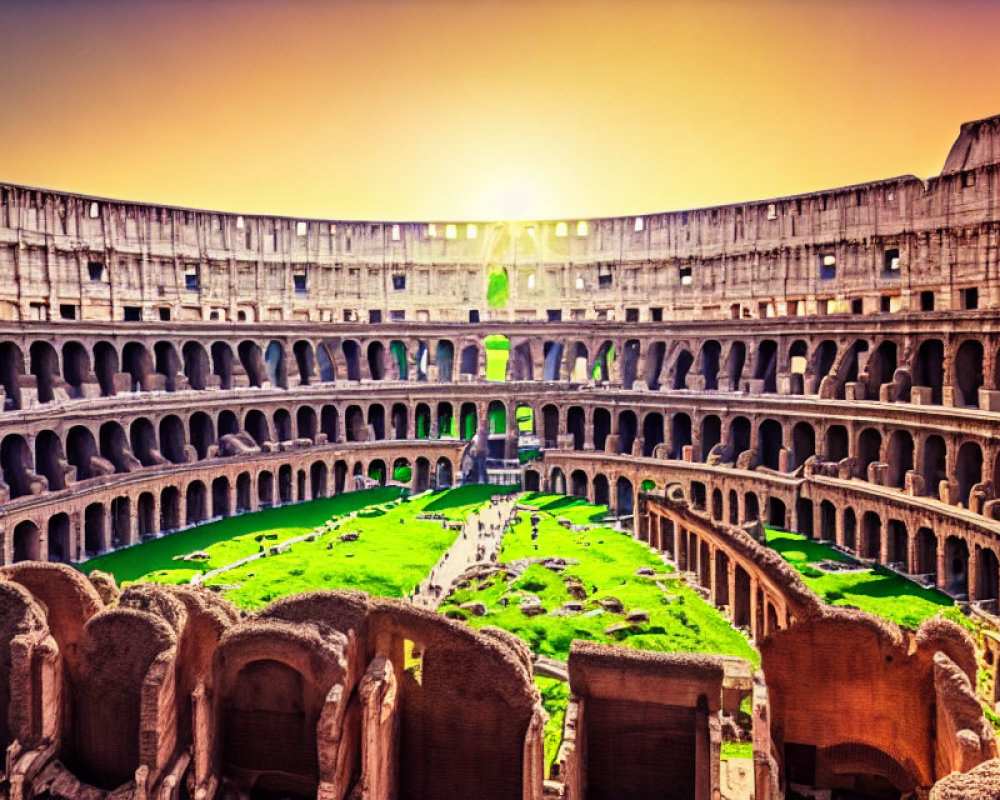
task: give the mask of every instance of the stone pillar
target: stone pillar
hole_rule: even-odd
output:
[[[937,569],[936,584],[939,589],[945,589],[947,585],[946,576],[945,538],[945,537],[939,535],[937,538]]]
[[[710,599],[712,605],[717,606],[717,595],[716,590],[717,578],[716,547],[709,546],[709,556],[710,560],[709,567],[709,579]]]
[[[751,637],[757,642],[761,637],[761,633],[758,629],[758,580],[752,575],[750,575],[750,627]]]
[[[878,556],[879,563],[884,565],[889,562],[889,522],[887,518],[880,519],[880,550]]]
[[[967,573],[968,593],[968,598],[971,603],[978,599],[978,584],[979,560],[978,555],[981,548],[977,545],[973,545],[970,549]]]

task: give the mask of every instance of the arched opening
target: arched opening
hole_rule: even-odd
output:
[[[774,470],[780,469],[780,454],[783,444],[783,433],[780,423],[772,419],[767,419],[762,421],[759,427],[759,444],[760,462],[762,466]]]
[[[550,492],[557,494],[567,494],[567,488],[565,475],[561,469],[557,467],[552,469],[550,475],[549,488]]]
[[[177,390],[177,375],[182,372],[182,364],[173,343],[160,341],[154,345],[155,363],[155,371],[164,378],[164,387],[166,391],[171,392]]]
[[[573,436],[573,449],[577,451],[584,449],[585,439],[585,416],[584,411],[581,407],[573,406],[568,409],[567,414],[567,433]]]
[[[901,520],[889,519],[887,527],[887,563],[905,572],[909,572],[908,555],[908,535],[906,525]]]
[[[942,401],[942,389],[944,377],[944,349],[943,342],[938,339],[929,339],[922,341],[918,349],[913,368],[913,386],[918,387],[926,387],[930,391],[924,393],[931,404],[941,405]]]
[[[47,560],[51,562],[67,563],[72,560],[71,539],[71,524],[68,514],[61,512],[52,516],[48,522],[48,547]]]
[[[785,503],[781,500],[772,496],[767,500],[768,516],[768,524],[772,527],[783,530],[787,529],[787,511]]]
[[[369,463],[367,477],[376,483],[381,486],[385,486],[387,481],[387,470],[385,462],[380,459],[375,459]]]
[[[30,371],[36,378],[37,396],[40,403],[52,402],[55,398],[54,391],[59,375],[58,357],[54,348],[48,341],[34,341],[30,348]]]
[[[453,381],[454,377],[454,346],[452,342],[447,340],[439,340],[436,346],[435,361],[438,371],[438,381],[444,383],[449,383]]]
[[[735,490],[731,489],[728,493],[728,522],[732,525],[739,525],[739,495]]]
[[[310,467],[310,491],[312,499],[327,497],[328,471],[327,465],[321,461],[316,461]]]
[[[155,496],[150,492],[144,492],[139,495],[137,502],[137,512],[136,516],[137,526],[137,533],[140,541],[148,539],[155,535],[157,529],[156,525],[155,506]]]
[[[415,471],[412,485],[412,489],[415,494],[419,494],[427,491],[430,486],[430,460],[424,457],[417,457],[415,464]]]
[[[510,380],[515,381],[529,381],[534,380],[533,371],[533,362],[530,341],[525,340],[512,347],[509,352],[509,359],[507,363],[507,373]]]
[[[814,352],[813,359],[815,365],[815,369],[809,391],[812,394],[818,394],[823,380],[830,372],[836,362],[838,351],[836,343],[832,340],[824,340],[819,344]]]
[[[712,450],[721,443],[721,420],[719,416],[710,414],[705,416],[702,420],[701,433],[701,448],[700,459],[707,462]]]
[[[825,456],[828,461],[838,463],[849,456],[849,439],[846,427],[842,425],[831,425],[827,428],[825,442]]]
[[[867,428],[860,432],[858,439],[857,466],[858,470],[858,477],[864,480],[868,480],[869,466],[879,461],[882,442],[881,434],[875,428]]]
[[[704,343],[701,352],[701,366],[705,390],[709,390],[713,391],[718,389],[718,381],[721,353],[721,344],[715,340],[709,340]]]
[[[184,374],[188,380],[189,388],[197,390],[203,390],[207,387],[211,371],[208,354],[205,349],[199,342],[189,341],[183,345],[182,352],[184,367]]]
[[[30,521],[23,521],[15,526],[13,534],[13,559],[15,563],[23,561],[36,561],[41,559],[41,536],[38,526]]]
[[[823,500],[820,504],[820,537],[822,541],[830,542],[834,542],[836,538],[836,509],[832,502],[828,500]]]
[[[160,504],[160,532],[164,533],[175,530],[181,526],[180,507],[180,492],[178,488],[173,486],[168,486],[163,489],[161,493]]]
[[[414,411],[414,424],[415,428],[414,433],[416,439],[429,439],[431,434],[431,414],[430,407],[425,403],[418,403]]]
[[[340,434],[339,423],[339,412],[336,406],[332,405],[325,405],[321,408],[320,417],[320,431],[327,436],[327,441],[332,443],[339,441]]]
[[[623,351],[622,358],[622,384],[625,389],[632,389],[637,376],[640,356],[640,342],[634,338],[626,341]]]
[[[315,372],[316,361],[314,351],[310,342],[303,340],[298,340],[293,345],[293,355],[295,359],[298,373],[298,384],[304,386],[309,385]]]
[[[968,508],[970,501],[972,489],[982,481],[982,452],[980,446],[974,442],[964,442],[959,449],[956,464],[956,476],[958,487],[958,504]]]
[[[98,454],[97,444],[91,431],[83,426],[75,426],[68,432],[66,450],[68,463],[76,468],[76,480],[80,481],[95,477],[96,473],[93,464],[93,460]]]
[[[168,415],[161,420],[159,430],[160,452],[170,463],[186,463],[188,459],[185,449],[186,444],[184,426],[180,419],[175,415]]]
[[[731,452],[731,459],[733,463],[738,462],[740,455],[750,449],[751,435],[751,424],[749,419],[745,417],[739,416],[734,418],[730,423],[728,448]]]
[[[762,388],[763,393],[775,393],[777,389],[776,379],[777,371],[777,344],[774,340],[764,339],[758,345],[754,371],[754,379],[763,381]]]
[[[305,439],[315,443],[317,432],[317,417],[314,408],[310,406],[300,406],[296,412],[296,439]]]
[[[249,473],[244,472],[237,475],[236,488],[236,513],[242,513],[249,511],[252,505],[252,482]]]
[[[288,385],[287,378],[287,367],[284,347],[280,342],[273,340],[268,345],[265,352],[264,359],[267,376],[272,386],[286,389]]]
[[[261,410],[253,409],[248,411],[244,420],[244,429],[253,439],[262,448],[264,444],[272,440],[268,420]]]
[[[209,457],[209,450],[215,443],[215,435],[212,421],[207,413],[199,411],[192,415],[189,421],[190,441],[196,452],[199,461]]]
[[[811,539],[814,537],[814,506],[812,500],[804,497],[799,497],[796,501],[796,515],[797,531]]]
[[[391,425],[394,439],[401,440],[407,439],[409,434],[408,426],[409,422],[409,415],[407,407],[401,403],[395,403],[391,408]]]
[[[731,344],[726,363],[728,382],[728,389],[731,391],[740,391],[740,384],[746,360],[746,347],[743,341],[736,341]]]
[[[386,439],[386,429],[385,408],[380,404],[371,404],[368,408],[368,422],[369,428],[375,440],[380,441]]]
[[[910,566],[914,575],[927,579],[932,584],[936,582],[938,541],[936,536],[930,528],[922,527],[917,530],[914,552],[915,563]]]
[[[572,382],[583,383],[588,381],[590,377],[589,372],[589,350],[581,341],[574,344],[569,364],[570,370],[569,380]]]
[[[213,374],[218,378],[219,388],[223,390],[228,390],[233,388],[232,377],[233,379],[233,353],[231,348],[226,342],[214,342],[211,348]]]
[[[389,347],[389,353],[393,368],[390,373],[393,379],[404,381],[409,380],[408,371],[409,361],[407,348],[405,342],[398,340],[391,340]]]
[[[666,351],[666,343],[662,341],[653,342],[647,352],[645,367],[645,384],[653,391],[660,389],[660,378]]]
[[[361,381],[361,363],[360,346],[357,341],[349,340],[345,340],[342,345],[348,381]]]
[[[257,481],[258,485],[258,506],[264,508],[269,507],[274,504],[274,477],[272,472],[266,470],[259,473]]]
[[[895,430],[889,437],[887,444],[888,485],[900,489],[905,488],[906,473],[914,468],[914,445],[912,435],[906,430]]]
[[[886,340],[881,342],[871,355],[865,368],[868,377],[867,382],[867,399],[879,400],[881,386],[892,381],[897,365],[897,344],[892,341]]]
[[[642,448],[642,455],[645,457],[653,457],[656,447],[664,443],[664,419],[662,414],[658,412],[649,412],[644,418],[642,436],[643,441]]]
[[[615,349],[613,343],[609,341],[605,341],[599,348],[594,363],[593,369],[590,377],[597,381],[606,382],[611,379],[611,368],[616,356]]]
[[[687,376],[693,363],[693,357],[689,351],[685,349],[678,354],[675,365],[674,377],[672,387],[675,390],[687,389]]]
[[[278,442],[289,442],[293,439],[291,417],[290,412],[286,409],[280,408],[275,411],[273,415],[274,433]]]
[[[108,422],[103,424],[99,432],[101,457],[105,459],[113,465],[116,473],[125,473],[134,469],[137,464],[137,460],[130,450],[128,440],[123,429],[118,422]],[[143,452],[152,463],[158,463],[158,457],[155,453],[155,438],[152,445],[153,452]],[[146,432],[146,436],[152,436],[152,429],[151,425]]]
[[[228,478],[224,476],[216,477],[212,482],[212,499],[211,516],[217,518],[225,518],[231,516],[230,501],[230,484]],[[206,519],[208,514],[206,509]]]
[[[151,376],[152,367],[149,355],[144,345],[134,342],[125,344],[122,355],[123,372],[128,373],[130,377],[129,391],[148,391],[152,389]]]
[[[459,437],[459,432],[458,421],[454,414],[452,403],[446,402],[442,402],[437,405],[438,434],[438,438],[449,437]]]
[[[954,365],[955,404],[975,408],[979,408],[978,392],[983,383],[983,347],[981,341],[970,339],[962,343],[956,353]]]
[[[619,443],[618,452],[624,454],[631,454],[636,437],[638,424],[635,412],[628,410],[619,413],[618,423],[619,431]]]
[[[241,363],[246,374],[249,386],[254,387],[262,387],[265,373],[261,349],[255,342],[247,340],[238,344],[238,353]]]
[[[610,411],[604,408],[596,408],[593,412],[593,444],[596,451],[605,451],[607,448],[607,439],[611,432],[611,416]],[[569,428],[570,433],[574,433],[575,428]]]
[[[130,510],[131,502],[129,497],[119,497],[112,500],[110,506],[110,541],[112,549],[117,549],[131,542],[131,519]]]
[[[107,551],[108,547],[108,540],[106,520],[106,510],[104,505],[100,503],[92,503],[86,507],[84,514],[84,547],[87,558],[95,556]]]
[[[442,457],[437,460],[435,467],[435,478],[437,490],[443,489],[452,486],[453,482],[453,473],[451,460]]]
[[[856,537],[857,522],[855,513],[853,509],[848,508],[843,511],[843,546],[852,552],[857,553],[857,535]]]
[[[945,585],[948,593],[957,598],[964,599],[968,597],[968,583],[969,549],[965,540],[953,535],[948,537],[945,542]]]
[[[559,410],[554,404],[548,404],[542,407],[542,446],[545,448],[555,448],[558,442],[559,428]]]
[[[712,492],[712,519],[718,521],[722,521],[723,517],[723,508],[724,504],[722,491],[716,487]]]
[[[3,473],[3,477],[9,487],[11,499],[26,495],[32,494],[32,485],[34,481],[34,472],[32,468],[32,458],[30,450],[24,438],[18,434],[8,434],[0,444],[0,467]],[[41,489],[41,485],[35,485],[36,493]]]
[[[476,344],[471,344],[464,347],[461,352],[460,371],[461,375],[471,376],[475,377],[479,375],[479,357],[478,348]]]
[[[21,391],[21,378],[24,373],[24,360],[22,352],[18,346],[11,342],[2,342],[0,346],[0,383],[3,387],[5,395],[4,400],[4,410],[15,410],[22,408]]]
[[[231,435],[236,435],[240,433],[239,421],[236,415],[233,411],[227,409],[220,412],[218,420],[218,436],[221,441],[222,436]]]
[[[186,524],[190,526],[204,521],[208,518],[207,503],[207,491],[204,483],[199,480],[190,483],[186,490]]]
[[[805,340],[796,340],[789,349],[789,393],[795,395],[801,395],[805,393],[805,375],[807,367],[807,358],[808,346]]]
[[[616,516],[620,518],[632,516],[634,508],[634,490],[631,481],[621,475],[616,482],[616,495],[617,505],[615,510]]]
[[[860,556],[866,559],[879,560],[881,551],[881,522],[876,512],[866,511],[862,518]]]
[[[293,475],[291,466],[286,464],[279,466],[278,475],[278,503],[283,504],[294,502],[293,487]]]
[[[811,457],[815,455],[815,433],[811,424],[804,422],[799,422],[793,427],[792,436],[792,470],[799,469]]]
[[[526,469],[524,472],[524,490],[528,492],[535,492],[540,491],[541,483],[539,472],[534,469]]]
[[[476,407],[474,403],[469,402],[461,404],[460,413],[460,431],[462,440],[472,440],[476,435],[478,431],[478,416]]]
[[[586,473],[581,470],[575,470],[570,475],[571,494],[576,497],[586,499],[588,486],[588,481]]]
[[[980,602],[993,601],[994,606],[1000,596],[998,582],[1000,582],[1000,563],[995,552],[987,548],[976,547],[977,571],[976,600]]]
[[[84,385],[93,383],[94,377],[92,373],[89,354],[82,344],[74,341],[64,343],[62,350],[63,378],[67,386],[67,392],[70,398],[79,398],[83,396]]]
[[[747,492],[744,496],[744,521],[752,522],[757,521],[760,517],[760,508],[758,496],[752,492]]]
[[[317,346],[315,352],[316,368],[318,372],[319,381],[322,383],[330,383],[336,381],[337,377],[336,356],[336,342],[324,341]]]
[[[557,381],[561,379],[561,373],[563,350],[563,346],[561,342],[546,341],[543,345],[543,380],[548,381]]]
[[[49,491],[58,491],[65,488],[65,475],[63,463],[66,459],[64,454],[61,440],[53,431],[43,430],[35,437],[35,471],[46,479]]]
[[[102,396],[114,396],[117,392],[116,377],[118,373],[118,354],[114,347],[108,342],[99,342],[94,345],[94,369],[100,388]],[[0,346],[0,364],[4,363],[2,352],[2,346]]]
[[[684,413],[675,413],[671,419],[671,458],[677,460],[683,459],[684,448],[692,444],[692,426],[690,416]]]
[[[610,487],[608,478],[604,474],[599,474],[594,477],[592,484],[594,501],[595,505],[603,506],[607,507],[610,502]]]
[[[737,564],[735,570],[734,593],[732,608],[732,624],[739,629],[748,630],[751,622],[751,585],[750,576],[743,567]]]

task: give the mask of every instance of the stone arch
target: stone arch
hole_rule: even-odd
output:
[[[316,355],[312,345],[309,341],[303,340],[294,341],[293,348],[293,354],[296,364],[298,376],[298,385],[306,386],[310,385],[313,376],[316,370]]]
[[[76,468],[76,480],[80,481],[95,477],[98,473],[94,467],[94,460],[98,455],[98,448],[93,434],[87,427],[78,425],[71,428],[67,436],[66,454],[68,462]]]
[[[965,507],[969,507],[973,488],[982,481],[982,470],[983,458],[981,448],[977,442],[967,441],[959,448],[956,461],[957,502]]]
[[[216,342],[211,345],[212,373],[218,380],[219,389],[226,390],[233,388],[233,350],[227,342]]]
[[[136,466],[141,466],[142,462],[137,460],[130,447],[130,443],[121,424],[115,421],[104,422],[99,431],[101,457],[105,459],[113,465],[115,473],[125,473],[130,471]],[[152,457],[147,459],[153,464]]]
[[[230,483],[228,477],[224,476],[218,476],[212,480],[211,487],[211,509],[210,516],[213,518],[224,518],[229,517],[231,513],[230,502]]]
[[[576,497],[586,499],[588,492],[588,479],[586,473],[582,470],[575,470],[571,473],[570,480],[570,494]]]
[[[190,388],[197,390],[205,390],[209,384],[211,374],[211,366],[208,354],[203,345],[197,341],[188,341],[182,346],[183,371],[188,381]]]
[[[703,344],[700,352],[701,366],[701,371],[704,381],[704,390],[713,391],[719,389],[719,375],[721,359],[721,343],[716,340],[708,340]]]
[[[645,457],[653,457],[656,447],[664,443],[664,418],[662,413],[658,412],[648,412],[643,419],[642,434],[642,455]]]
[[[758,430],[758,448],[761,465],[773,470],[780,470],[780,454],[783,447],[783,432],[781,424],[775,419],[764,419],[760,424]]]
[[[325,462],[319,460],[311,463],[309,476],[310,482],[310,491],[312,499],[323,498],[327,496],[328,474],[328,468]]]
[[[375,440],[380,441],[386,439],[386,416],[384,406],[378,403],[373,403],[368,406],[368,412],[367,416],[368,428]]]
[[[638,430],[638,422],[635,412],[631,410],[624,410],[619,412],[618,419],[618,429],[619,433],[618,452],[622,454],[631,454]]]
[[[325,383],[335,382],[337,379],[337,357],[335,343],[328,340],[319,343],[315,350],[316,371],[320,382]]]
[[[51,562],[67,563],[75,559],[72,549],[71,524],[69,516],[66,512],[60,512],[50,517],[47,524],[47,560]]]
[[[778,356],[777,341],[770,339],[763,339],[758,344],[753,374],[754,379],[762,381],[762,393],[777,393],[777,368]]]
[[[687,376],[693,364],[694,358],[688,349],[682,349],[678,354],[675,360],[674,373],[672,388],[675,390],[687,389]]]
[[[741,387],[740,384],[746,361],[746,344],[742,341],[733,341],[730,346],[726,361],[726,367],[728,382],[728,391],[739,391]]]
[[[162,489],[160,499],[160,532],[164,533],[181,528],[180,499],[180,490],[175,486],[167,486]]]
[[[944,585],[949,593],[957,597],[968,597],[969,556],[970,557],[968,544],[964,538],[955,535],[951,535],[946,538],[944,546],[945,564],[945,575]]]
[[[154,344],[155,372],[162,376],[164,381],[163,388],[169,392],[176,391],[178,387],[177,382],[177,375],[182,372],[182,365],[174,344],[168,341],[159,341]]]
[[[912,435],[908,431],[901,429],[897,429],[891,433],[888,439],[886,461],[888,466],[887,485],[901,489],[905,488],[906,473],[914,469],[914,444]]]
[[[390,415],[393,438],[397,440],[404,440],[409,438],[409,411],[406,405],[402,403],[396,403],[392,405]]]
[[[65,381],[68,396],[72,399],[83,397],[86,388],[93,384],[95,380],[91,365],[90,355],[85,347],[79,341],[68,341],[63,344],[62,349],[63,380]]]
[[[203,460],[209,457],[216,442],[214,425],[211,417],[203,411],[198,411],[191,415],[188,424],[191,444],[194,448],[198,460]]]
[[[454,483],[452,462],[447,457],[439,457],[435,465],[435,473],[436,485],[438,489],[450,487]]]
[[[975,408],[979,407],[978,391],[983,384],[983,346],[981,341],[974,339],[967,339],[957,349],[954,361],[954,371],[955,405]]]
[[[345,361],[346,371],[348,380],[357,382],[361,380],[362,375],[361,366],[361,351],[359,343],[353,340],[344,340],[342,344],[342,349]]]
[[[454,344],[448,340],[439,340],[436,345],[435,352],[435,361],[438,371],[438,381],[444,383],[451,383],[454,379],[454,355],[455,351]]]
[[[296,412],[295,437],[298,439],[306,439],[315,443],[317,436],[317,417],[315,409],[311,406],[307,405],[301,405]]]
[[[684,447],[692,444],[692,425],[690,416],[685,413],[675,413],[671,418],[671,458],[678,460],[682,460]]]
[[[251,436],[258,446],[262,447],[272,440],[269,423],[263,412],[257,409],[251,409],[245,415],[243,427],[244,431]]]
[[[645,382],[648,388],[654,391],[660,389],[660,378],[666,353],[666,343],[663,341],[657,341],[652,343],[648,349],[645,364]]]
[[[863,558],[875,560],[879,560],[881,549],[881,522],[878,515],[872,511],[866,511],[862,517],[861,530],[861,539],[859,551],[859,555]]]
[[[543,344],[543,374],[542,379],[546,381],[557,381],[561,379],[562,373],[563,343],[555,341],[545,341]]]
[[[47,488],[51,491],[58,491],[66,488],[65,475],[67,463],[60,438],[52,430],[42,430],[35,436],[35,472],[47,480]]]
[[[41,534],[37,525],[33,521],[25,520],[15,526],[13,532],[13,562],[30,561],[36,561],[41,560]]]
[[[59,367],[59,359],[55,349],[48,341],[36,341],[31,344],[29,351],[30,363],[30,372],[36,379],[37,398],[40,403],[52,402],[56,399],[55,392],[57,385],[62,384]]]
[[[24,437],[19,434],[7,434],[0,443],[0,467],[2,467],[3,477],[9,488],[11,499],[35,493],[42,489],[33,468],[33,458],[29,447]]]
[[[844,459],[848,458],[850,449],[847,428],[843,425],[836,424],[828,426],[825,436],[825,456],[828,461],[838,463]]]
[[[823,379],[830,374],[837,360],[838,348],[835,341],[827,339],[820,342],[813,352],[812,360],[814,368],[809,389],[809,394],[817,394],[820,390]]]
[[[264,354],[264,363],[267,377],[272,386],[288,389],[288,376],[286,356],[284,345],[276,340],[272,340],[268,344]]]
[[[340,414],[338,408],[334,405],[328,404],[321,407],[320,416],[320,431],[327,436],[327,441],[332,443],[339,441],[340,433]]]
[[[119,356],[114,347],[108,342],[100,341],[95,344],[93,349],[94,357],[94,370],[100,388],[101,396],[114,396],[117,392],[117,376],[119,372]],[[1,354],[0,356],[0,363],[4,362]]]
[[[431,411],[428,404],[421,402],[416,405],[414,409],[414,438],[424,440],[429,439],[431,435],[432,422],[431,417]]]
[[[186,451],[187,442],[183,423],[177,415],[167,415],[160,421],[159,432],[160,451],[167,460],[173,463],[186,463],[188,459]]]
[[[251,340],[243,340],[238,346],[238,355],[250,387],[261,387],[265,378],[265,372],[263,358],[260,346]]]
[[[273,414],[273,426],[275,437],[277,442],[289,442],[293,440],[292,420],[290,412],[284,408],[277,408]]]
[[[700,442],[701,444],[701,460],[707,462],[712,451],[715,447],[721,444],[722,425],[720,416],[713,414],[708,414],[702,417]]]
[[[152,389],[152,364],[148,351],[142,343],[136,342],[127,342],[124,347],[122,353],[122,371],[130,376],[129,391],[148,391]]]
[[[925,339],[919,344],[913,365],[913,387],[923,387],[921,402],[939,405],[942,403],[942,389],[944,378],[944,345],[940,339]]]
[[[863,480],[868,480],[868,467],[872,464],[878,462],[881,456],[882,436],[876,428],[864,428],[858,436],[857,455],[857,476]]]
[[[802,421],[795,424],[792,431],[792,469],[796,470],[803,466],[807,459],[815,455],[816,448],[815,439],[815,431],[810,423]]]
[[[632,389],[637,377],[640,359],[641,346],[639,340],[635,339],[630,339],[625,342],[622,355],[622,384],[625,389]]]
[[[592,485],[594,504],[608,507],[610,503],[610,488],[609,481],[606,475],[602,474],[598,474],[593,478]]]
[[[9,341],[0,343],[0,383],[4,391],[4,410],[16,410],[22,408],[21,388],[25,364],[23,353],[15,343]]]

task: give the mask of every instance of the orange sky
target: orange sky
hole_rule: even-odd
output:
[[[508,0],[372,0],[352,2],[194,2],[4,0],[0,10],[0,180],[133,199],[241,211],[341,218],[418,219],[567,218],[669,210],[795,193],[906,173],[937,174],[962,121],[1000,113],[1000,61],[991,42],[1000,21],[1000,3],[915,0],[904,2],[675,2]]]

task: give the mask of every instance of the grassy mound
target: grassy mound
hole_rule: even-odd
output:
[[[539,539],[532,541],[530,514],[523,513],[504,538],[500,561],[509,563],[519,559],[554,557],[572,561],[561,573],[533,562],[518,576],[501,573],[454,592],[441,607],[441,611],[455,618],[465,618],[474,626],[495,625],[523,637],[535,653],[566,660],[572,639],[597,641],[656,651],[721,653],[742,656],[757,664],[760,659],[741,634],[732,629],[717,610],[667,572],[669,568],[644,545],[625,534],[603,526],[575,533],[558,523],[551,509],[561,516],[575,516],[589,520],[603,515],[604,510],[579,500],[548,495],[529,495],[529,502],[539,505]],[[466,602],[482,602],[488,610],[484,616],[472,616],[459,607]],[[625,614],[640,609],[649,613],[649,621],[632,625],[625,624]],[[546,613],[528,617],[520,609],[521,602],[540,602]],[[614,613],[601,606],[619,601],[625,613]],[[635,571],[643,566],[654,569],[656,576],[636,576]],[[583,611],[566,611],[564,603],[581,602]]]

